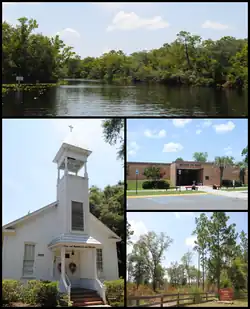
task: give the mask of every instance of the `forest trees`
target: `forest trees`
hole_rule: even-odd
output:
[[[210,39],[202,41],[201,37],[182,30],[177,35],[176,40],[171,43],[165,43],[162,47],[146,51],[137,52],[127,55],[121,50],[105,53],[99,57],[90,57],[82,58],[74,53],[72,47],[65,45],[58,35],[51,37],[33,31],[39,27],[36,20],[21,17],[18,25],[13,26],[5,21],[2,25],[2,80],[7,83],[15,81],[15,76],[21,74],[25,77],[25,81],[36,82],[37,80],[45,82],[57,80],[61,78],[76,78],[95,79],[110,83],[132,83],[140,82],[161,83],[167,85],[190,85],[215,87],[248,88],[248,39],[238,39],[228,36],[214,41]]]
[[[194,252],[188,251],[181,257],[179,261],[172,261],[169,267],[165,269],[163,263],[164,256],[166,251],[166,257],[169,263],[167,250],[171,245],[174,240],[164,234],[160,235],[150,232],[145,235],[141,235],[138,241],[132,244],[132,250],[128,257],[128,270],[129,280],[136,283],[137,287],[141,284],[149,284],[154,290],[161,288],[167,280],[169,285],[176,288],[191,286],[198,286],[202,283],[202,290],[214,290],[214,286],[218,290],[225,287],[233,287],[235,294],[242,289],[248,289],[248,235],[243,231],[237,233],[235,224],[229,222],[230,218],[225,212],[214,212],[209,216],[205,213],[201,213],[195,220],[195,227],[192,234],[196,238],[193,249],[198,253],[198,268],[196,267],[197,261],[193,256]]]

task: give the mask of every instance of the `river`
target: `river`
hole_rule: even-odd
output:
[[[175,116],[179,117],[188,116],[194,117],[199,116],[226,117],[244,117],[248,116],[248,95],[247,91],[224,90],[216,90],[208,88],[171,88],[161,85],[152,85],[148,86],[144,85],[128,86],[106,85],[96,81],[76,80],[69,80],[69,84],[51,88],[41,95],[37,92],[17,92],[9,93],[2,98],[2,109],[3,117],[12,117],[35,116],[46,117],[69,116],[150,116],[171,117]]]

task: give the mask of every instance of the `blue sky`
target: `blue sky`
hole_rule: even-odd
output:
[[[248,123],[247,119],[174,119],[127,119],[127,161],[138,162],[149,162],[170,163],[180,157],[187,161],[192,161],[193,152],[208,152],[208,161],[213,161],[216,156],[233,156],[237,162],[242,160],[241,153],[243,149],[248,143]]]
[[[66,43],[74,47],[76,52],[83,57],[88,56],[98,56],[109,50],[122,50],[126,53],[131,53],[135,51],[158,48],[165,43],[169,43],[175,40],[177,33],[182,30],[188,31],[195,34],[199,34],[204,39],[210,38],[215,40],[225,36],[233,36],[239,38],[245,38],[248,34],[248,17],[247,2],[243,3],[238,2],[228,3],[224,2],[218,3],[211,3],[207,2],[201,3],[180,3],[182,2],[170,3],[149,2],[143,3],[125,3],[121,2],[107,3],[76,3],[72,2],[60,3],[30,2],[32,3],[3,2],[3,18],[10,23],[14,24],[18,18],[25,16],[35,18],[39,25],[38,31],[50,36],[59,33]]]
[[[165,267],[169,266],[171,262],[180,261],[181,257],[189,250],[192,250],[194,244],[195,236],[192,236],[192,232],[195,228],[195,217],[199,217],[200,213],[196,212],[127,212],[127,219],[130,224],[134,234],[131,239],[134,242],[138,240],[140,235],[142,235],[150,231],[155,231],[158,235],[162,232],[166,233],[170,237],[174,240],[170,247],[165,253],[163,263]],[[236,230],[239,234],[243,229],[247,234],[248,230],[248,212],[232,212],[226,214],[230,216],[229,224],[236,223]],[[198,256],[194,251],[193,260],[193,264],[197,266]],[[207,212],[207,216],[211,216],[212,213]],[[130,246],[127,251],[129,253],[132,247]]]
[[[98,186],[103,189],[106,185],[113,185],[124,178],[123,162],[117,159],[117,146],[111,146],[104,142],[101,124],[101,119],[90,120],[74,119],[49,119],[45,120],[39,119],[24,119],[20,120],[16,119],[6,120],[3,120],[3,175],[2,179],[3,185],[3,225],[26,214],[30,211],[34,211],[56,200],[57,165],[52,162],[63,141],[69,138],[69,134],[73,135],[74,139],[79,141],[93,152],[88,159],[88,166],[89,184]],[[67,125],[73,125],[73,130],[71,134]]]

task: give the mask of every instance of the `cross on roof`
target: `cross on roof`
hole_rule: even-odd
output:
[[[72,132],[73,128],[73,127],[74,126],[70,125],[69,124],[70,132]]]

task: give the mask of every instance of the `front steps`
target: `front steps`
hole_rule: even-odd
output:
[[[98,306],[104,305],[104,303],[102,299],[98,294],[96,291],[88,289],[78,288],[72,288],[71,291],[71,301],[73,302],[73,306],[75,307],[92,306]]]

